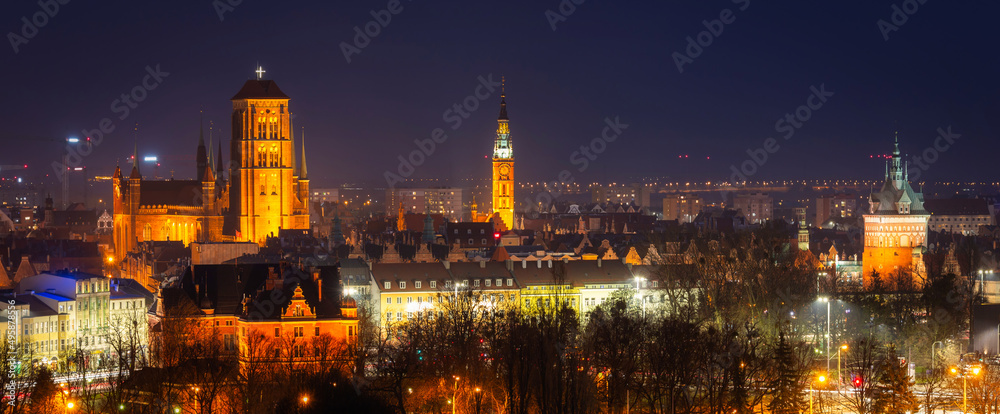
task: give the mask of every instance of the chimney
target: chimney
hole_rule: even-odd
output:
[[[450,262],[447,260],[442,261],[442,263],[446,270],[450,270]]]
[[[513,269],[513,263],[512,259],[507,258],[509,259],[505,260],[506,264],[506,267],[508,271],[512,271]]]
[[[553,261],[551,258],[547,261],[548,263],[548,267],[551,269],[553,266]]]
[[[537,268],[541,269],[542,267],[542,263],[541,259],[536,259]]]
[[[521,260],[522,265],[522,269],[525,269],[526,267],[527,260]]]

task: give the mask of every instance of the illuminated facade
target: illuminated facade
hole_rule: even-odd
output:
[[[248,80],[239,92],[233,97],[231,157],[232,191],[230,195],[230,210],[235,219],[230,225],[235,225],[235,240],[263,243],[266,237],[278,235],[278,229],[309,229],[309,183],[303,142],[300,170],[296,170],[294,135],[288,96],[283,93],[272,80]]]
[[[301,165],[296,167],[294,137],[288,104],[289,99],[272,80],[248,80],[233,98],[231,157],[227,181],[222,161],[221,143],[217,154],[213,158],[209,142],[207,154],[202,130],[197,152],[198,172],[195,180],[143,180],[134,155],[131,172],[126,178],[118,166],[113,176],[114,231],[115,262],[119,263],[143,241],[180,241],[186,244],[196,242],[251,241],[262,245],[266,237],[278,234],[278,229],[309,229],[309,183],[303,142]]]
[[[514,156],[509,131],[509,126],[504,92],[501,92],[501,106],[498,118],[498,126],[494,149],[492,164],[493,169],[492,180],[492,205],[494,214],[498,215],[507,229],[514,229],[514,198],[513,194],[514,184]]]
[[[897,138],[891,160],[886,168],[885,181],[880,191],[869,195],[869,213],[864,215],[864,239],[863,274],[865,286],[870,286],[873,274],[879,274],[884,281],[888,277],[903,276],[912,281],[924,274],[922,255],[927,242],[928,220],[930,216],[923,206],[923,194],[915,192],[909,183],[906,167],[902,162]]]

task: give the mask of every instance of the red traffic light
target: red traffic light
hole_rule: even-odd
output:
[[[863,382],[862,378],[858,376],[854,377],[852,382],[853,382],[854,387],[858,388],[862,386]]]
[[[499,239],[501,237],[501,233],[497,232],[493,234],[495,239]]]

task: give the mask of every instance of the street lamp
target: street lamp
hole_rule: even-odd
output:
[[[809,399],[809,413],[812,414],[814,413],[813,408],[813,394],[814,388],[812,382],[810,382]],[[814,380],[820,384],[824,384],[826,382],[827,378],[825,375],[821,374]]]
[[[830,298],[824,296],[819,298],[820,302],[825,302],[827,306],[827,321],[825,343],[826,347],[827,365],[827,373],[830,369],[831,360],[829,342],[830,344],[830,302]]]
[[[958,367],[951,367],[951,373],[955,375],[961,376],[963,380],[963,414],[967,414],[967,380],[968,376],[963,372],[960,373]],[[971,370],[972,376],[978,376],[981,370],[980,366],[974,366]]]
[[[457,399],[457,395],[458,383],[460,379],[460,377],[458,376],[454,376],[455,382],[455,388],[453,393],[452,404],[452,414],[456,414]]]
[[[848,351],[848,344],[843,344],[845,345],[841,345],[837,353],[838,365],[837,369],[838,379],[837,386],[838,390],[842,383],[841,358],[842,352]]]

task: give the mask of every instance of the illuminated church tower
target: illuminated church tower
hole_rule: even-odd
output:
[[[923,194],[915,191],[908,182],[907,164],[903,164],[897,137],[891,159],[886,167],[885,180],[881,189],[869,196],[869,213],[864,215],[864,244],[863,267],[864,285],[868,286],[872,283],[874,274],[879,274],[885,285],[891,288],[891,282],[913,283],[919,288],[921,280],[924,275],[923,252],[927,242],[929,213],[923,207]]]
[[[291,114],[289,110],[289,97],[280,90],[274,81],[260,79],[264,70],[258,70],[258,79],[247,81],[233,99],[231,152],[232,156],[231,172],[232,182],[228,229],[235,235],[235,240],[263,243],[266,237],[278,235],[279,229],[309,229],[308,194],[308,181],[306,177],[304,146],[300,172],[296,168],[294,135]]]
[[[512,229],[514,222],[513,208],[514,204],[513,190],[514,186],[514,159],[511,141],[509,135],[509,128],[504,88],[502,83],[501,96],[501,104],[498,119],[498,126],[493,155],[493,166],[492,189],[493,193],[492,202],[493,212],[500,217],[507,229]]]

